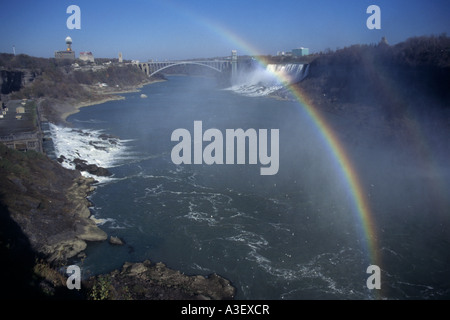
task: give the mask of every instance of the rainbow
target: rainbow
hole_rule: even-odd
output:
[[[345,178],[345,180],[352,196],[357,214],[358,222],[362,227],[366,243],[365,247],[367,248],[371,264],[381,267],[381,258],[378,253],[377,239],[375,231],[376,227],[365,191],[358,177],[357,172],[348,155],[344,147],[331,127],[324,117],[314,105],[300,87],[293,85],[285,85],[313,121],[330,152],[337,163]],[[284,79],[282,75],[278,74],[273,74],[284,83],[288,83],[288,79]],[[381,299],[381,292],[375,292],[376,297]],[[260,59],[259,62],[264,65],[267,65],[267,62]]]
[[[285,85],[313,121],[330,152],[333,156],[344,176],[348,187],[352,196],[358,217],[358,222],[362,227],[371,263],[381,267],[381,259],[378,253],[377,246],[376,227],[366,195],[366,193],[358,177],[357,172],[340,140],[330,125],[304,92],[300,87],[293,85]],[[279,80],[287,84],[289,79],[285,78],[280,74],[276,74]],[[260,61],[263,65],[267,65],[267,61]]]
[[[330,150],[342,171],[355,203],[356,210],[358,214],[359,221],[363,228],[372,264],[380,265],[381,260],[377,253],[377,240],[375,232],[375,224],[365,192],[359,180],[358,175],[344,147],[331,127],[326,121],[319,111],[315,108],[308,98],[299,87],[289,86],[290,90],[305,109],[307,113],[314,122]]]
[[[381,268],[382,263],[377,244],[376,227],[365,191],[358,177],[358,174],[345,149],[330,125],[304,92],[298,86],[292,85],[287,85],[287,87],[294,96],[300,106],[306,110],[306,112],[317,128],[320,134],[342,173],[353,200],[358,221],[362,227],[366,243],[365,247],[367,250],[371,264],[377,265]],[[258,62],[265,68],[269,63],[262,58],[263,53],[228,28],[216,21],[211,20],[196,14],[184,7],[177,5],[176,9],[182,12],[183,14],[196,23],[200,24],[216,34],[227,39],[233,46],[237,46],[242,51],[258,58]],[[287,79],[283,79],[283,76],[279,74],[273,74],[283,83],[288,83]],[[377,297],[381,296],[381,292],[376,292]]]

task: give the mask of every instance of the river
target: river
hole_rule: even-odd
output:
[[[68,118],[74,128],[52,127],[57,151],[69,158],[78,157],[108,168],[114,176],[99,179],[97,189],[90,199],[94,203],[93,215],[102,221],[100,227],[110,235],[118,236],[126,242],[124,246],[115,246],[106,242],[89,244],[86,258],[77,262],[82,268],[83,276],[107,272],[121,267],[125,261],[162,261],[169,267],[190,274],[218,274],[230,280],[237,289],[237,299],[372,299],[377,297],[399,299],[450,298],[449,217],[429,217],[439,210],[422,186],[423,177],[405,174],[416,165],[395,167],[394,163],[367,145],[349,144],[347,150],[359,170],[377,226],[375,232],[380,239],[375,249],[382,258],[381,271],[382,291],[367,288],[367,268],[372,262],[353,199],[340,169],[310,116],[297,101],[280,100],[267,97],[267,90],[260,91],[244,87],[223,89],[213,79],[202,77],[170,76],[167,81],[147,85],[138,93],[127,93],[124,100],[113,101],[85,108]],[[184,128],[194,136],[194,121],[202,121],[203,132],[213,127],[225,135],[227,129],[278,129],[279,133],[279,166],[275,175],[260,175],[261,162],[254,164],[174,164],[171,157],[172,150],[178,142],[170,140],[174,130]],[[346,119],[330,114],[327,119],[341,129],[347,127]]]

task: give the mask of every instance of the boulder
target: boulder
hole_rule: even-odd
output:
[[[76,256],[86,249],[87,245],[86,242],[80,239],[70,239],[59,242],[52,245],[46,245],[42,247],[40,251],[46,255],[49,262],[58,261],[66,261],[71,258]]]
[[[79,231],[78,235],[77,233],[77,238],[82,240],[89,241],[103,241],[107,239],[107,235],[104,231],[99,228],[92,221],[92,224],[82,225],[77,225],[77,231]]]
[[[109,242],[114,245],[122,245],[125,243],[118,237],[114,236],[110,236]]]
[[[235,295],[236,290],[227,279],[222,278],[216,274],[212,274],[207,277],[198,275],[189,276],[184,274],[179,271],[168,268],[163,262],[153,263],[146,259],[145,261],[136,263],[126,262],[123,266],[121,270],[114,270],[109,274],[110,286],[110,294],[109,299],[158,300],[212,300],[233,299]],[[90,281],[95,281],[99,278],[93,277]]]
[[[86,170],[85,171],[89,172],[91,174],[98,176],[111,176],[111,174],[106,168],[100,167],[94,164],[90,164],[86,166]]]
[[[112,174],[106,168],[100,167],[95,164],[89,164],[84,160],[77,158],[76,158],[72,161],[75,165],[75,169],[80,171],[84,171],[97,176],[109,176]]]

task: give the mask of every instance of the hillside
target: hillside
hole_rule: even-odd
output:
[[[150,79],[140,70],[130,64],[121,64],[101,59],[97,63],[86,62],[79,60],[73,61],[39,58],[24,55],[0,54],[0,81],[1,93],[11,99],[39,99],[42,107],[42,117],[53,122],[61,122],[66,115],[72,112],[77,106],[97,103],[103,101],[117,98],[117,93],[130,91],[151,82],[163,79],[161,74]]]
[[[24,296],[40,293],[38,277],[34,279],[35,268],[39,266],[39,261],[44,261],[43,266],[49,263],[59,265],[83,251],[87,246],[86,241],[99,241],[107,239],[106,233],[99,229],[90,218],[89,203],[86,197],[92,190],[91,181],[82,177],[79,172],[65,169],[56,162],[49,160],[45,155],[31,151],[24,153],[10,149],[0,143],[0,178],[2,182],[0,186],[0,248],[2,259],[1,267],[4,274],[8,274],[6,285],[9,289],[8,295]]]
[[[420,37],[412,38],[393,46],[382,43],[371,45],[356,45],[325,54],[319,54],[311,63],[309,76],[296,86],[307,95],[314,105],[324,111],[333,113],[350,119],[362,129],[377,129],[379,134],[385,139],[399,138],[406,142],[414,120],[422,123],[435,122],[435,127],[444,130],[448,126],[450,106],[450,38],[444,35],[440,36]]]

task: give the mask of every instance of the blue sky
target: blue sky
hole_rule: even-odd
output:
[[[301,46],[310,48],[310,52],[318,52],[329,48],[333,50],[358,43],[377,43],[384,35],[392,45],[414,36],[446,33],[450,36],[450,0],[309,0],[221,0],[136,0],[120,1],[92,0],[12,1],[0,0],[0,52],[11,52],[14,44],[16,52],[41,57],[53,57],[54,51],[65,49],[65,36],[72,36],[74,50],[78,53],[82,51],[92,51],[95,57],[115,57],[122,51],[125,59],[137,59],[143,61],[150,59],[180,59],[222,56],[230,55],[232,49],[238,50],[238,54],[275,54],[279,51],[287,51]],[[367,15],[366,10],[373,3],[381,8],[381,30],[369,30],[366,26]],[[66,20],[70,15],[66,13],[67,6],[75,4],[81,8],[81,30],[68,30]]]

